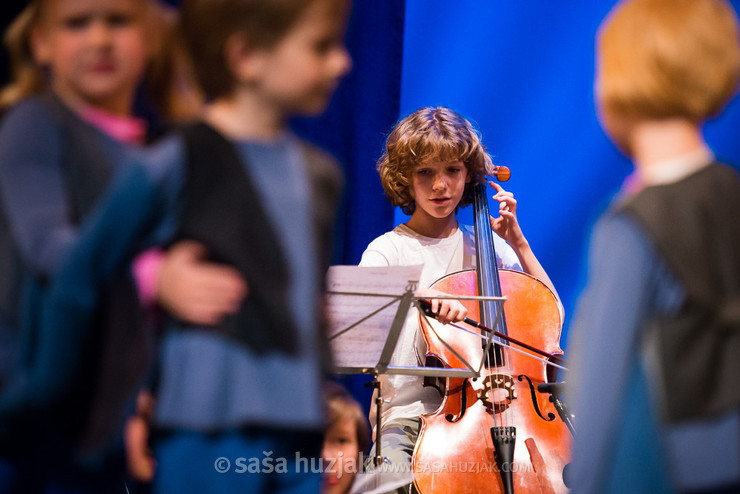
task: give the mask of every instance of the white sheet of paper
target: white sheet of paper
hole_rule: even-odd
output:
[[[328,333],[336,367],[363,368],[373,368],[377,365],[398,307],[398,300],[383,295],[402,296],[407,290],[416,291],[422,265],[412,266],[368,267],[348,266],[330,266],[327,276],[329,332]],[[390,302],[389,306],[368,318],[366,317]],[[376,295],[357,295],[355,294],[372,294]]]

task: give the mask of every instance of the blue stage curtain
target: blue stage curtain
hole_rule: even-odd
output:
[[[326,113],[319,118],[294,120],[293,127],[296,132],[332,152],[344,164],[347,183],[340,219],[338,244],[334,264],[358,264],[363,251],[371,240],[393,227],[393,209],[385,198],[374,164],[380,156],[386,135],[399,117],[403,44],[404,0],[385,0],[381,2],[354,1],[347,34],[347,47],[353,59],[353,68],[340,85]]]
[[[618,152],[600,128],[596,114],[593,91],[596,34],[599,25],[616,2],[612,0],[576,0],[565,2],[467,0],[461,3],[442,0],[408,0],[406,6],[401,107],[401,114],[406,115],[421,106],[449,106],[471,120],[480,130],[494,163],[511,167],[513,178],[502,186],[514,192],[519,203],[518,216],[523,229],[536,254],[550,276],[564,304],[566,319],[561,343],[567,342],[567,330],[585,278],[585,253],[592,224],[632,169],[629,160]],[[740,102],[736,97],[721,117],[706,124],[706,139],[719,158],[735,166],[740,166]],[[397,211],[395,223],[405,220]],[[740,0],[730,0],[737,11]]]
[[[318,118],[293,120],[293,129],[299,134],[333,153],[345,167],[346,185],[342,209],[340,213],[334,264],[358,264],[363,251],[371,240],[393,228],[394,213],[383,192],[374,164],[380,156],[386,136],[398,118],[400,101],[405,2],[401,0],[354,1],[347,34],[347,47],[353,59],[353,69],[341,83],[326,113]],[[370,407],[372,389],[365,385],[372,377],[355,375],[351,376],[336,376],[336,380],[348,388],[366,410]]]

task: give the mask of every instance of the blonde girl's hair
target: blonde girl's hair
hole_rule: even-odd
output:
[[[417,165],[433,161],[450,162],[459,161],[463,162],[471,179],[466,185],[459,207],[464,207],[472,203],[472,191],[474,186],[485,181],[485,175],[494,173],[492,161],[481,141],[480,135],[470,122],[453,110],[445,107],[423,107],[401,120],[393,129],[386,140],[384,152],[376,164],[384,191],[389,201],[395,206],[399,206],[405,214],[412,214],[416,206],[410,192],[412,172]]]
[[[596,92],[602,108],[624,117],[641,119],[686,118],[697,123],[717,115],[735,94],[740,74],[740,43],[737,17],[732,7],[725,0],[631,0],[618,4],[602,24],[598,35],[597,77]]]
[[[152,57],[143,81],[149,97],[164,120],[185,120],[197,116],[202,104],[202,96],[192,75],[186,54],[178,40],[179,25],[175,9],[167,6],[155,0],[141,0],[147,9],[146,16],[147,30],[152,40]],[[10,58],[10,82],[0,90],[0,112],[4,112],[11,106],[23,98],[43,92],[48,86],[48,74],[46,68],[36,62],[32,49],[31,40],[32,31],[40,22],[45,0],[32,0],[7,29],[3,40]]]
[[[36,64],[31,48],[31,32],[38,19],[38,2],[32,1],[14,20],[6,30],[3,40],[9,55],[10,63],[10,83],[0,90],[0,111],[4,111],[11,105],[27,96],[41,92],[45,87],[45,76],[41,67]]]
[[[145,81],[152,100],[162,116],[167,120],[178,122],[196,119],[201,115],[205,100],[203,92],[196,79],[191,60],[182,40],[182,30],[178,12],[173,8],[156,1],[151,3],[154,10],[153,21],[158,43],[157,53],[150,62]]]

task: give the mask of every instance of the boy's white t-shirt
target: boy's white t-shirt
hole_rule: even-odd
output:
[[[431,238],[420,235],[404,224],[400,224],[395,229],[380,236],[370,243],[361,258],[359,266],[404,266],[423,265],[419,286],[426,288],[443,276],[455,272],[476,267],[474,231],[472,226],[461,225],[452,236],[445,238]],[[381,375],[380,380],[384,401],[381,418],[383,423],[400,418],[416,418],[423,414],[434,412],[441,403],[441,398],[435,387],[423,387],[423,376]],[[390,363],[402,366],[424,366],[426,348],[418,327],[418,312],[413,307],[409,312]],[[499,268],[522,270],[519,260],[512,248],[495,233],[493,239]],[[375,407],[370,412],[371,425],[375,428]]]

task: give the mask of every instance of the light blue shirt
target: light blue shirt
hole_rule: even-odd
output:
[[[240,343],[207,329],[172,328],[163,340],[156,421],[161,427],[203,430],[220,430],[248,425],[318,429],[324,426],[320,388],[321,378],[317,332],[317,291],[319,286],[316,265],[317,248],[313,227],[309,180],[296,137],[287,135],[272,143],[240,142],[236,144],[279,240],[290,272],[290,309],[297,324],[300,341],[300,352],[296,357],[279,353],[256,354]],[[250,214],[224,210],[223,214]]]
[[[737,412],[711,419],[665,425],[659,420],[660,398],[650,369],[654,365],[645,350],[646,323],[654,318],[675,313],[684,300],[685,294],[656,252],[652,243],[631,219],[619,214],[607,213],[595,226],[590,247],[588,286],[579,303],[569,350],[574,367],[567,379],[569,386],[568,403],[575,414],[575,435],[569,486],[574,494],[617,492],[644,493],[671,492],[714,487],[740,482],[740,416]]]

